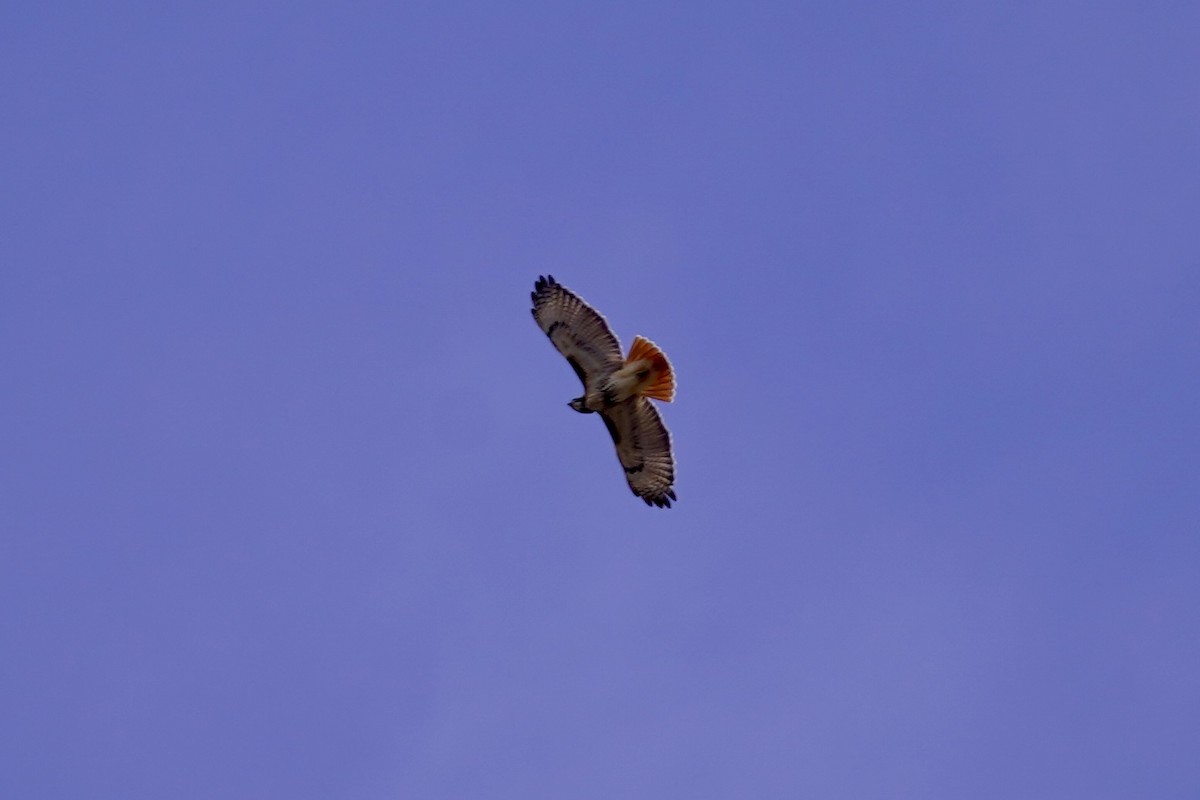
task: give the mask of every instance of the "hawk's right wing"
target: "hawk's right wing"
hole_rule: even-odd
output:
[[[673,489],[674,477],[674,463],[670,435],[653,403],[644,397],[635,396],[608,409],[599,412],[611,436],[631,490],[649,505],[669,507],[676,496]]]

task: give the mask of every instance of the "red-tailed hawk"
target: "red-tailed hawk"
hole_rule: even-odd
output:
[[[619,343],[603,316],[574,294],[548,276],[539,278],[531,295],[533,318],[571,365],[583,384],[585,394],[570,401],[569,406],[579,413],[598,413],[612,438],[631,490],[649,505],[668,508],[676,497],[673,489],[674,467],[670,436],[657,410],[647,397],[671,403],[675,392],[673,371],[665,355],[654,343],[640,336],[635,336],[627,357],[623,357]]]

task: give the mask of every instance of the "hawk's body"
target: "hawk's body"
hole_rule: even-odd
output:
[[[534,319],[570,364],[584,385],[584,394],[569,403],[579,413],[599,413],[612,438],[631,490],[648,504],[667,508],[676,497],[673,489],[674,467],[670,436],[649,397],[669,402],[675,397],[673,371],[664,354],[652,342],[639,336],[635,338],[627,358],[622,356],[619,343],[603,316],[549,276],[537,280],[532,294]]]

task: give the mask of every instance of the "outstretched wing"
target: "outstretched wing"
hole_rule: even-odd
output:
[[[600,413],[611,436],[631,490],[649,505],[669,508],[676,496],[673,489],[674,467],[670,436],[655,406],[644,397],[636,396]]]
[[[552,276],[539,277],[531,294],[533,304],[532,313],[537,323],[572,366],[587,390],[590,376],[608,373],[620,367],[623,361],[619,343],[603,316],[577,296],[555,281]]]

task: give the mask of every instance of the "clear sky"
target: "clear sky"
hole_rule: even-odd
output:
[[[964,798],[1196,798],[1200,778],[1200,8],[1194,3],[237,3],[9,3],[0,12],[0,796],[15,798]],[[603,311],[624,343],[643,333],[667,350],[679,377],[678,401],[662,408],[677,445],[679,502],[670,510],[649,509],[629,492],[602,424],[566,407],[580,386],[529,316],[529,290],[548,272]]]

